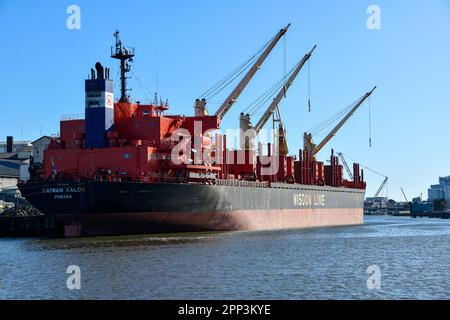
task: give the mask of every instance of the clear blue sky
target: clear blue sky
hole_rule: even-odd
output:
[[[287,66],[292,65],[316,44],[318,48],[311,62],[312,113],[307,113],[307,72],[303,71],[280,107],[284,116],[291,152],[301,147],[303,132],[345,107],[375,85],[380,86],[372,99],[373,148],[368,147],[368,109],[366,104],[319,156],[325,160],[333,148],[390,177],[389,196],[401,200],[400,185],[410,197],[426,193],[428,186],[437,181],[438,176],[449,175],[450,62],[450,1],[438,0],[426,1],[412,0],[390,1],[385,0],[299,1],[240,0],[206,1],[38,1],[0,1],[0,37],[2,44],[0,67],[1,108],[0,141],[7,135],[14,135],[18,139],[33,139],[39,136],[42,127],[43,134],[58,133],[60,115],[84,113],[84,80],[97,60],[111,67],[113,77],[117,71],[117,63],[109,58],[109,49],[113,42],[112,32],[117,28],[121,31],[123,41],[138,50],[133,69],[151,91],[155,90],[157,69],[159,74],[159,92],[170,100],[173,113],[191,114],[194,99],[264,44],[282,27],[291,21],[292,25],[286,37]],[[238,114],[283,74],[283,42],[280,43],[228,116],[223,127],[236,127]],[[366,8],[374,3],[381,8],[382,30],[368,30]],[[81,9],[81,30],[66,29],[67,7],[76,3]],[[368,195],[373,195],[384,178],[367,173]],[[145,93],[133,79],[133,98],[145,99]]]

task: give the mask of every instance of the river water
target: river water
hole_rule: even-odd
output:
[[[0,239],[0,299],[448,299],[450,295],[450,276],[448,269],[450,258],[450,221],[399,217],[367,217],[365,225],[346,227],[268,232],[215,233],[133,236],[73,239]],[[81,290],[68,290],[67,285],[67,268],[74,265],[79,267]]]

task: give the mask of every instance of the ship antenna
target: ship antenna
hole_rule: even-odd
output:
[[[159,62],[158,51],[156,51],[156,92],[159,93]]]
[[[133,62],[133,57],[135,56],[134,52],[134,48],[129,48],[122,45],[122,42],[119,37],[119,32],[117,29],[114,34],[115,40],[116,40],[115,47],[111,47],[111,56],[112,58],[120,60],[120,71],[121,89],[121,93],[120,102],[129,102],[129,98],[127,95],[128,90],[126,84],[127,75],[131,70],[131,65],[128,63]]]

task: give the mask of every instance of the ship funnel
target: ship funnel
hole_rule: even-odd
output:
[[[85,144],[87,148],[102,148],[108,146],[107,133],[114,125],[114,106],[113,81],[109,79],[109,68],[104,68],[99,61],[95,64],[96,76],[94,69],[91,69],[91,79],[85,80],[85,90],[86,94],[85,101]]]
[[[104,69],[100,62],[97,62],[95,66],[97,73],[97,79],[103,80],[104,78]]]

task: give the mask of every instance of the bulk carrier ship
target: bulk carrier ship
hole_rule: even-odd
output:
[[[31,179],[18,185],[22,194],[37,210],[64,223],[67,237],[102,235],[204,231],[267,230],[363,224],[363,206],[366,184],[358,164],[353,164],[353,181],[343,179],[343,167],[333,153],[328,164],[316,160],[316,155],[372,93],[366,93],[346,116],[319,145],[313,144],[309,133],[304,136],[304,148],[295,156],[288,155],[285,129],[281,119],[279,104],[294,80],[313,53],[314,49],[303,57],[283,79],[277,93],[256,126],[251,125],[249,114],[241,114],[240,124],[242,135],[239,149],[227,149],[227,137],[217,132],[221,122],[278,42],[288,30],[289,26],[278,32],[250,61],[244,76],[215,114],[209,114],[206,107],[208,99],[196,99],[194,116],[168,115],[169,103],[156,100],[148,104],[133,102],[127,93],[127,80],[135,50],[123,45],[118,32],[114,34],[116,42],[111,49],[111,57],[120,61],[120,97],[115,101],[110,70],[97,63],[85,83],[85,118],[63,118],[60,124],[60,135],[54,138],[45,153],[43,166],[31,169]],[[256,153],[254,139],[271,117],[279,119],[275,144],[259,145]]]

